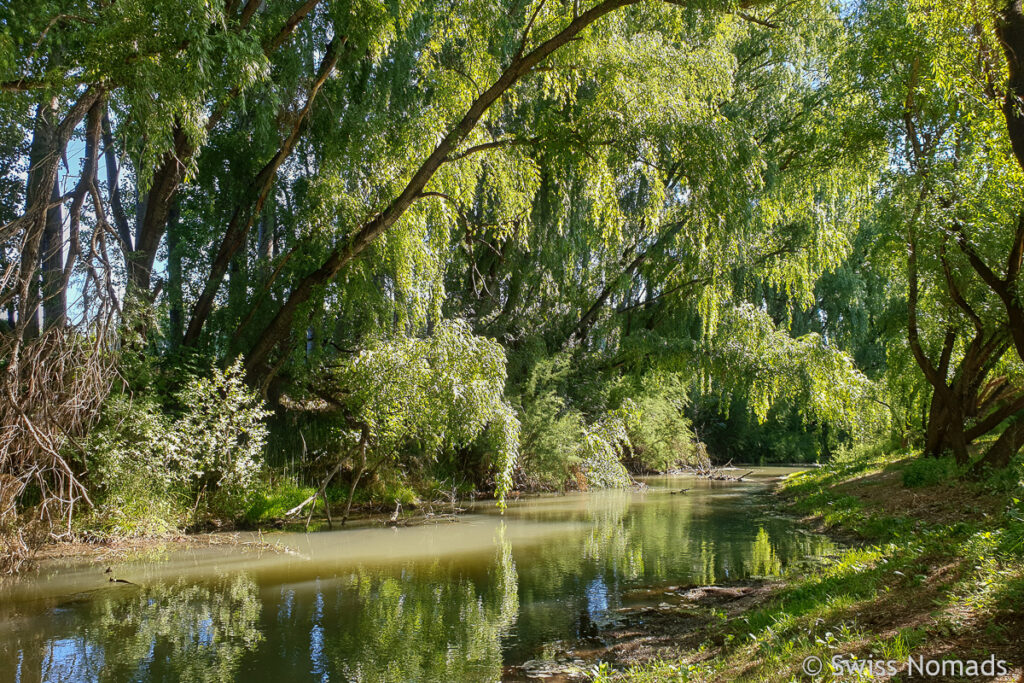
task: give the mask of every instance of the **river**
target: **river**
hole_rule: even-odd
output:
[[[601,631],[643,588],[714,584],[777,575],[793,563],[806,563],[835,550],[829,539],[806,532],[790,519],[767,513],[762,495],[770,482],[793,470],[760,467],[744,482],[721,482],[682,477],[653,477],[647,490],[620,490],[534,497],[511,503],[503,516],[490,503],[477,505],[457,521],[403,528],[366,527],[309,534],[276,533],[262,538],[284,550],[253,549],[243,544],[153,551],[113,562],[53,561],[26,575],[0,583],[0,681],[274,681],[479,681],[500,679],[524,661],[548,658],[554,650],[599,640]]]

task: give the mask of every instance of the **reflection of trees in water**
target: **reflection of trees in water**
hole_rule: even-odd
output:
[[[470,579],[455,576],[438,564],[404,570],[398,577],[391,572],[362,570],[343,580],[339,588],[351,611],[338,637],[328,637],[324,645],[331,668],[347,680],[376,681],[425,680],[429,681],[492,680],[500,677],[502,662],[501,638],[511,630],[518,612],[518,576],[510,545],[502,529],[498,532],[496,558],[481,588]]]
[[[619,489],[604,492],[599,496],[593,496],[588,502],[588,515],[591,526],[589,534],[585,537],[582,558],[588,561],[605,562],[609,560],[614,561],[620,571],[620,576],[633,579],[643,573],[643,556],[634,552],[639,549],[633,541],[634,534],[623,523],[630,508],[631,498],[629,492]]]
[[[32,633],[18,642],[17,679],[26,683],[33,681],[121,681],[150,679],[184,681],[234,681],[243,656],[254,649],[261,639],[258,623],[261,608],[255,583],[243,573],[213,584],[160,583],[144,587],[111,589],[109,594],[58,608],[50,618],[63,632]]]
[[[676,583],[713,584],[755,576],[777,576],[788,561],[819,553],[830,546],[828,540],[798,533],[789,520],[764,516],[758,507],[743,505],[698,490],[683,497],[652,493],[643,496],[623,491],[590,496],[586,501],[586,531],[576,536],[562,537],[524,552],[521,588],[524,605],[520,633],[528,633],[535,623],[541,628],[559,623],[564,631],[582,634],[589,621],[599,618],[598,613],[618,605],[592,600],[594,585],[606,586],[612,603],[616,603],[618,594],[633,587],[669,582]],[[580,516],[582,506],[573,512]]]
[[[577,531],[517,550],[518,569],[502,527],[492,560],[482,563],[411,562],[401,567],[348,569],[338,577],[279,586],[279,599],[270,598],[263,614],[256,585],[245,575],[207,584],[179,582],[105,589],[47,615],[40,629],[24,628],[0,639],[0,671],[18,670],[21,680],[173,680],[196,681],[241,679],[286,680],[311,673],[356,680],[483,680],[501,677],[502,641],[519,618],[515,640],[504,642],[512,660],[534,658],[546,641],[596,635],[608,613],[621,605],[622,594],[632,588],[665,582],[713,584],[726,579],[778,574],[786,563],[829,548],[827,541],[797,532],[789,520],[760,516],[757,507],[732,505],[704,496],[639,495],[618,490],[573,501],[572,517],[584,524]],[[0,618],[20,619],[16,606],[0,606]],[[261,618],[266,640],[261,643]]]
[[[760,527],[751,551],[750,574],[765,576],[778,576],[781,572],[781,562],[767,532],[764,527]]]
[[[580,572],[581,564],[592,564],[600,573],[613,573],[616,579],[633,583],[665,580],[709,584],[755,576],[778,576],[787,562],[832,549],[827,538],[800,534],[789,520],[762,516],[758,507],[734,507],[731,514],[722,514],[721,501],[697,494],[687,499],[663,496],[632,507],[629,495],[596,499],[590,515],[591,529],[583,538],[579,552],[566,551],[565,544],[551,544],[541,551],[559,554],[566,561],[556,563],[562,573]],[[545,557],[542,565],[552,564]]]
[[[101,681],[160,680],[179,681],[288,680],[324,676],[346,680],[381,681],[493,680],[500,677],[502,662],[501,640],[511,631],[518,614],[518,572],[503,527],[497,534],[495,553],[485,572],[472,577],[439,562],[424,566],[414,563],[400,569],[356,569],[336,579],[281,586],[280,598],[263,609],[257,585],[244,574],[210,584],[193,584],[183,580],[144,587],[112,587],[73,603],[66,603],[46,616],[44,631],[30,631],[0,644],[0,675],[14,670],[22,681]]]
[[[516,554],[520,561],[520,592],[522,604],[516,642],[511,651],[512,659],[527,659],[542,656],[544,641],[570,637],[585,638],[594,635],[595,625],[614,617],[613,610],[623,605],[623,594],[633,589],[672,583],[709,585],[756,576],[778,576],[786,563],[832,547],[827,539],[800,534],[789,520],[765,516],[760,508],[698,491],[683,496],[652,492],[642,496],[628,491],[588,496],[584,532],[561,536]],[[579,517],[583,506],[576,506],[572,512]]]

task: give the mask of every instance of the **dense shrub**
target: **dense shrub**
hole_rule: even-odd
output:
[[[637,466],[645,470],[662,472],[688,462],[692,456],[696,440],[684,412],[687,405],[687,398],[683,382],[677,375],[655,375],[646,377],[635,401],[636,410],[628,431],[633,456]]]
[[[683,381],[675,374],[654,374],[639,382],[594,382],[583,389],[564,385],[570,373],[570,363],[564,355],[538,360],[522,385],[519,401],[523,427],[520,481],[529,487],[562,489],[566,487],[584,488],[628,485],[631,480],[624,466],[624,460],[637,470],[664,471],[686,461],[691,455],[695,439],[685,412],[687,400]],[[586,394],[579,404],[599,406],[585,412],[564,398],[569,393]]]
[[[213,370],[208,377],[192,376],[174,398],[182,408],[176,420],[153,396],[114,395],[106,404],[102,421],[84,444],[97,507],[86,523],[91,531],[121,536],[158,535],[200,522],[211,515],[235,517],[242,513],[255,494],[266,430],[261,421],[266,414],[259,399],[244,383],[239,362],[224,371]]]
[[[905,487],[912,488],[930,486],[945,482],[957,476],[958,470],[956,464],[952,457],[938,458],[929,458],[919,457],[908,464],[903,471],[902,480]]]
[[[402,335],[374,340],[357,354],[334,369],[329,383],[336,402],[344,407],[345,416],[366,433],[363,438],[353,430],[349,442],[365,438],[370,466],[373,470],[403,465],[410,452],[419,451],[434,463],[442,453],[467,447],[482,438],[488,440],[495,489],[500,501],[512,486],[512,472],[518,459],[520,424],[511,405],[505,400],[506,360],[502,347],[494,340],[475,335],[463,320],[439,322],[432,334],[422,338]]]
[[[579,472],[582,476],[579,488],[596,487],[618,487],[627,486],[633,481],[622,463],[622,455],[629,446],[629,426],[635,423],[639,417],[639,412],[633,402],[627,401],[622,408],[609,412],[594,423],[585,427],[583,431],[583,437],[578,447]]]
[[[538,361],[532,368],[521,389],[518,410],[522,422],[519,482],[528,488],[563,489],[573,467],[580,463],[576,452],[583,436],[584,420],[580,411],[570,407],[557,387],[568,370],[568,360],[564,355]]]

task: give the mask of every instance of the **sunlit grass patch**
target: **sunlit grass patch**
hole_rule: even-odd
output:
[[[791,510],[820,520],[828,529],[854,534],[861,540],[809,571],[794,569],[784,574],[786,582],[769,603],[728,620],[709,635],[716,648],[708,666],[695,673],[684,664],[661,661],[613,672],[602,671],[596,680],[705,680],[783,681],[807,679],[800,667],[805,658],[818,658],[826,665],[818,680],[867,680],[874,676],[855,667],[871,660],[904,662],[911,656],[957,653],[964,656],[997,647],[1012,648],[1021,624],[1019,606],[1024,603],[1024,514],[1015,477],[1001,472],[979,481],[960,478],[945,461],[896,460],[875,449],[852,449],[835,464],[790,476],[783,482],[783,499]],[[827,663],[837,654],[851,664],[840,675],[830,670]],[[893,501],[916,503],[905,510]]]
[[[597,683],[608,683],[627,681],[638,683],[685,682],[696,682],[713,680],[716,668],[712,663],[689,663],[677,660],[656,659],[652,661],[617,670],[606,662],[601,663],[588,672],[591,680]]]
[[[311,496],[315,491],[314,487],[308,486],[301,486],[290,480],[284,480],[271,487],[253,501],[245,513],[246,520],[252,523],[283,518],[287,512]]]

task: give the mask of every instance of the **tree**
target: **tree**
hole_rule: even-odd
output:
[[[1020,196],[1011,189],[1019,183],[1020,165],[1013,162],[1004,112],[1007,63],[999,61],[997,30],[1010,40],[1011,22],[997,22],[996,14],[983,6],[937,8],[930,3],[868,2],[861,7],[866,49],[860,66],[879,107],[879,119],[887,124],[894,158],[882,215],[906,244],[908,340],[913,357],[932,390],[925,439],[925,452],[936,457],[950,450],[962,466],[970,461],[969,445],[1011,421],[978,463],[1004,467],[1024,443],[1018,424],[1024,409],[1024,384],[1021,380],[1020,347],[1013,353],[1014,339],[1019,335],[1010,312],[1019,254],[1017,220],[1021,210]],[[1006,262],[1006,278],[1000,278],[985,265],[986,259]]]

